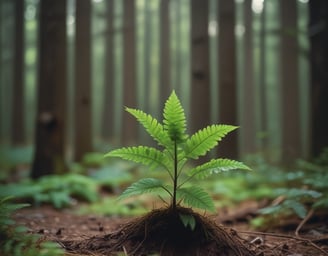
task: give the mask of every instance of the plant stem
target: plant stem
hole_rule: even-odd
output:
[[[174,145],[174,169],[173,190],[172,207],[173,210],[176,210],[177,205],[176,200],[177,185],[178,175],[178,167],[177,150],[177,143],[175,140]]]

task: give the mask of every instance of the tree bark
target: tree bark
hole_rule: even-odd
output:
[[[24,52],[25,47],[24,46],[24,0],[15,0],[14,4],[15,6],[15,23],[14,36],[15,34],[14,42],[13,73],[12,108],[11,133],[11,141],[13,145],[22,145],[25,141],[24,103]]]
[[[151,61],[152,55],[151,57],[152,45],[152,36],[151,15],[152,17],[151,10],[151,5],[150,1],[145,1],[144,20],[144,87],[145,89],[144,94],[145,92],[144,101],[144,111],[148,113],[151,113],[151,104],[150,106],[151,100],[151,84],[150,86],[151,80],[151,71],[152,67],[151,66]]]
[[[135,20],[135,0],[124,0],[123,5],[123,20],[124,24],[123,43],[123,105],[128,107],[137,108],[136,81],[136,65],[135,67],[136,59]],[[123,116],[122,139],[121,140],[123,145],[127,145],[135,143],[137,138],[137,125],[136,121],[132,116],[125,112]]]
[[[253,50],[254,46],[253,41],[253,21],[252,0],[244,0],[244,23],[245,27],[244,42],[244,54],[245,52],[244,61],[244,82],[242,90],[242,96],[241,120],[240,124],[243,129],[239,132],[244,135],[242,137],[241,150],[243,154],[254,154],[256,151],[256,127],[255,122],[256,118],[255,113],[255,94],[254,71],[254,63]]]
[[[311,65],[311,116],[312,123],[311,138],[311,156],[316,157],[321,153],[323,149],[328,147],[328,117],[327,113],[328,105],[328,74],[327,70],[328,64],[328,51],[327,47],[328,43],[328,2],[325,0],[309,0],[310,18],[309,30],[311,53],[310,57]]]
[[[300,115],[299,106],[300,97],[298,81],[298,51],[297,28],[297,4],[296,0],[286,1],[282,0],[280,1],[281,23],[281,53],[280,57],[281,61],[280,63],[281,73],[281,81],[282,113],[282,163],[289,164],[293,163],[295,159],[302,156],[302,150],[300,126]]]
[[[260,111],[259,109],[260,117],[260,131],[263,135],[260,138],[260,146],[263,152],[267,151],[268,147],[268,138],[267,133],[268,128],[267,119],[268,121],[267,112],[267,99],[266,90],[267,86],[266,82],[267,70],[267,66],[266,61],[267,57],[266,50],[267,52],[266,39],[266,11],[267,13],[266,7],[266,3],[264,0],[263,5],[263,9],[261,13],[261,19],[260,42],[260,57],[259,64],[260,62],[259,73],[259,101]]]
[[[105,38],[105,62],[104,67],[105,71],[104,73],[105,77],[104,84],[104,99],[103,116],[103,120],[102,135],[104,139],[109,140],[114,140],[114,132],[115,110],[115,87],[114,83],[115,79],[114,66],[114,0],[105,0],[106,8],[106,22],[107,28]]]
[[[160,107],[164,109],[164,105],[170,93],[171,83],[170,60],[171,55],[170,54],[170,35],[169,8],[170,0],[161,0],[160,7],[160,64]]]
[[[75,113],[74,117],[75,121],[74,144],[74,161],[81,161],[84,154],[92,151],[92,133],[91,104],[92,100],[91,79],[91,0],[78,0],[76,3],[76,30],[75,53]]]
[[[208,25],[208,19],[209,11],[208,0],[201,1],[197,0],[192,0],[191,3],[191,72],[191,118],[191,131],[194,132],[210,124],[211,114],[210,87],[209,48]]]
[[[66,56],[67,41],[66,40],[66,0],[41,0],[40,5],[39,50],[38,93],[38,103],[35,140],[35,151],[31,176],[37,178],[49,174],[63,172],[65,169],[65,132],[66,110],[67,67]]]
[[[237,94],[236,65],[236,57],[235,29],[235,5],[234,1],[229,1],[219,0],[218,10],[219,30],[219,46],[218,50],[219,74],[219,88],[218,92],[219,108],[219,117],[220,123],[232,125],[238,125],[237,114]],[[236,132],[233,132],[226,137],[220,144],[219,149],[219,154],[225,157],[236,159],[238,156],[238,137]]]

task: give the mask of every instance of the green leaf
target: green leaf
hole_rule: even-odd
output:
[[[196,226],[196,221],[193,215],[189,214],[184,214],[180,213],[179,215],[180,219],[185,227],[188,227],[189,226],[191,230],[194,230]]]
[[[160,180],[152,178],[144,178],[146,179],[142,179],[134,183],[130,186],[120,195],[119,199],[123,199],[129,197],[137,195],[139,195],[147,193],[152,193],[161,190],[165,190],[163,186],[163,182]]]
[[[197,178],[205,178],[215,173],[218,173],[233,170],[240,169],[247,170],[251,170],[249,167],[242,163],[234,160],[226,159],[214,159],[210,161],[194,168],[189,171],[188,175],[190,176],[194,176]]]
[[[170,162],[166,155],[167,154],[164,154],[160,151],[154,148],[150,147],[143,146],[139,146],[137,147],[127,147],[118,149],[111,151],[106,154],[105,153],[105,157],[119,157],[126,160],[134,161],[134,162],[143,164],[150,167],[150,169],[154,169],[160,167],[165,169],[168,170],[168,163]]]
[[[287,200],[283,203],[287,206],[294,211],[296,215],[301,218],[305,218],[307,213],[307,211],[304,205],[301,203],[297,201],[293,200]]]
[[[173,91],[167,101],[166,101],[163,113],[164,117],[163,124],[164,122],[164,128],[167,132],[170,139],[179,143],[185,140],[186,136],[185,132],[186,130],[186,119],[185,114],[180,101],[174,91]]]
[[[145,129],[151,137],[152,137],[157,141],[159,145],[166,146],[170,143],[170,139],[168,136],[167,131],[166,133],[162,124],[161,124],[154,118],[151,115],[147,114],[140,110],[136,109],[128,108],[127,106],[126,111],[128,112],[132,115],[138,120],[140,124],[142,124]]]
[[[177,191],[177,197],[179,200],[183,200],[184,203],[189,206],[211,211],[215,211],[215,209],[213,201],[209,194],[201,188],[200,187],[192,186],[193,187],[179,188]]]
[[[185,150],[186,157],[196,159],[200,156],[201,156],[205,155],[208,151],[215,147],[218,143],[224,137],[230,132],[238,128],[237,126],[225,125],[212,125],[200,130],[193,135],[186,141]]]

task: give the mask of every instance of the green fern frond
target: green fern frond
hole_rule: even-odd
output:
[[[127,147],[118,149],[111,151],[106,154],[105,153],[105,157],[119,157],[123,159],[143,164],[150,167],[150,169],[161,168],[165,169],[165,170],[169,171],[170,161],[170,159],[168,159],[166,154],[164,154],[160,151],[154,148],[145,146],[140,146],[136,147]]]
[[[128,197],[149,193],[157,192],[162,190],[166,190],[167,191],[163,185],[163,181],[153,178],[146,178],[138,181],[134,183],[130,186],[120,195],[119,199],[124,199]]]
[[[186,130],[186,119],[185,114],[180,101],[174,91],[172,93],[166,102],[165,105],[163,113],[164,117],[163,124],[164,122],[164,129],[167,131],[168,135],[172,141],[177,141],[175,142],[179,143],[185,140],[186,136],[185,132]]]
[[[192,176],[200,179],[205,178],[215,173],[218,173],[233,170],[240,169],[247,170],[251,170],[249,167],[242,163],[234,160],[226,159],[214,159],[210,161],[194,168],[189,171],[189,176]]]
[[[204,156],[208,151],[215,147],[218,143],[224,137],[230,132],[238,128],[237,126],[225,125],[213,125],[203,128],[205,129],[200,130],[193,135],[186,141],[185,150],[186,157],[196,159],[200,156]]]
[[[145,128],[149,135],[157,141],[159,145],[166,147],[171,143],[170,139],[168,135],[164,130],[164,128],[162,124],[161,124],[154,118],[150,115],[140,110],[126,107],[126,111],[135,117],[139,122]]]
[[[215,211],[215,207],[214,206],[213,201],[209,194],[201,188],[196,186],[193,186],[189,187],[179,188],[177,191],[177,197],[178,199],[183,201],[185,204],[189,206],[211,211]]]

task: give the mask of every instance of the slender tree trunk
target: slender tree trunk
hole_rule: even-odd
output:
[[[266,50],[267,50],[266,45],[266,11],[267,13],[266,7],[266,3],[264,0],[263,5],[263,9],[261,15],[261,21],[260,44],[260,66],[259,77],[260,75],[259,82],[259,90],[260,122],[260,131],[263,135],[261,138],[261,145],[262,151],[267,151],[268,147],[267,130],[267,118],[267,102],[266,87],[267,89],[266,82],[267,69],[266,66],[266,55],[267,57]]]
[[[209,55],[208,19],[208,0],[198,1],[200,0],[192,0],[191,3],[191,67],[191,108],[192,123],[191,124],[192,132],[195,132],[201,128],[210,124],[211,114],[210,92]]]
[[[219,46],[218,51],[219,59],[218,57],[219,67],[219,94],[218,98],[219,102],[219,117],[220,123],[234,125],[238,125],[237,114],[237,92],[236,69],[236,58],[235,28],[235,5],[234,1],[219,0],[218,10],[219,30]],[[230,134],[220,143],[219,152],[220,155],[233,159],[238,157],[238,137],[236,132]]]
[[[242,94],[241,122],[242,131],[240,132],[245,136],[242,136],[242,150],[243,154],[251,154],[256,152],[256,144],[255,105],[255,96],[254,73],[254,65],[253,50],[254,46],[253,41],[253,21],[252,0],[244,0],[244,23],[245,27],[244,42],[245,49],[244,66],[244,84]]]
[[[12,105],[12,111],[11,134],[11,140],[13,145],[17,145],[25,143],[24,103],[24,47],[24,0],[15,0],[14,4],[15,6],[15,26],[14,33],[15,37],[14,42],[14,49],[13,82]]]
[[[176,42],[175,61],[175,70],[176,68],[175,77],[175,82],[174,80],[176,90],[178,95],[180,95],[182,91],[182,69],[181,65],[182,61],[181,59],[182,53],[182,48],[181,44],[182,40],[181,35],[181,14],[182,4],[181,0],[177,0],[176,2],[175,0],[175,7],[176,31],[175,38]]]
[[[169,29],[170,25],[169,20],[169,8],[170,0],[161,0],[160,7],[160,64],[160,107],[163,108],[166,100],[170,93],[171,84],[170,59],[171,55],[170,54],[170,33]]]
[[[126,106],[135,108],[137,106],[136,83],[136,65],[135,67],[136,60],[135,19],[135,0],[124,0],[123,7],[123,19],[124,23],[123,44],[123,105]],[[123,115],[122,140],[123,145],[131,144],[136,142],[137,136],[137,124],[134,118],[133,118],[125,112]]]
[[[104,67],[105,71],[104,73],[105,77],[104,84],[104,97],[103,120],[103,124],[102,135],[104,139],[109,140],[114,140],[114,132],[115,110],[115,87],[114,83],[115,79],[114,66],[114,0],[105,0],[106,8],[106,19],[107,29],[105,37],[105,63]]]
[[[35,140],[35,153],[32,168],[31,177],[36,178],[44,175],[62,172],[65,170],[65,132],[66,110],[67,67],[66,56],[67,41],[66,38],[66,0],[41,0],[40,5],[39,50],[40,52],[38,79],[38,103]]]
[[[4,95],[3,76],[3,49],[4,51],[3,42],[3,29],[4,25],[3,14],[3,2],[0,2],[0,41],[1,45],[0,58],[0,84],[3,86],[0,86],[0,143],[3,143],[4,137],[4,112]]]
[[[2,43],[0,51],[2,56],[1,69],[2,78],[0,86],[2,91],[2,96],[3,96],[0,100],[0,104],[1,118],[0,122],[1,130],[1,136],[2,142],[6,143],[10,143],[11,137],[11,123],[10,121],[12,117],[12,102],[11,104],[13,89],[14,77],[13,73],[14,59],[13,55],[14,49],[14,38],[15,30],[14,26],[15,18],[15,1],[0,1],[0,3],[2,10],[0,17],[0,25],[2,29]]]
[[[151,88],[150,84],[151,72],[151,62],[152,40],[152,33],[151,28],[152,30],[151,21],[151,5],[150,1],[145,1],[144,20],[144,74],[144,87],[145,85],[144,110],[148,113],[152,113],[150,104],[151,100],[150,98],[151,96]]]
[[[76,3],[76,30],[75,53],[75,93],[74,91],[75,99],[75,111],[74,119],[75,123],[74,140],[74,161],[81,161],[84,154],[92,150],[92,135],[91,106],[92,97],[91,82],[91,0],[78,0]]]
[[[312,126],[311,137],[312,141],[311,150],[312,157],[316,157],[321,153],[323,149],[328,147],[328,117],[327,113],[328,105],[328,74],[327,70],[328,64],[328,51],[327,47],[328,43],[328,2],[325,0],[309,0],[310,18],[310,23],[309,30],[311,49],[311,54],[310,58],[311,64],[311,96],[312,104],[311,108],[312,120]]]
[[[282,87],[281,91],[282,103],[282,161],[287,164],[293,163],[296,158],[301,156],[302,154],[300,126],[300,117],[299,104],[300,98],[298,80],[298,51],[297,28],[297,0],[292,0],[288,1],[282,0],[280,1],[281,21],[281,26],[282,30],[281,39],[281,83]]]

